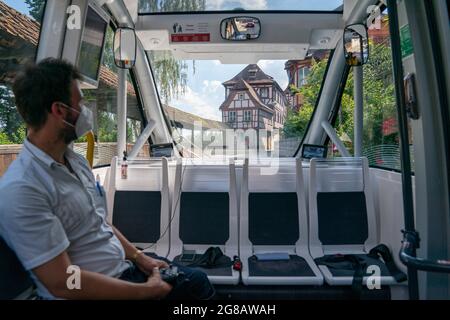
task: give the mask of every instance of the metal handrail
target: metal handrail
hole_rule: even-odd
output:
[[[404,237],[399,255],[400,259],[402,263],[411,268],[418,270],[434,272],[441,273],[450,273],[450,260],[433,260],[418,258],[414,256],[415,250],[418,249],[420,240],[417,232],[414,232],[402,230]]]

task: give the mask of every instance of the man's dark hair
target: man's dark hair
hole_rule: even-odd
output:
[[[16,76],[13,86],[13,90],[16,104],[19,112],[27,125],[36,129],[40,129],[46,122],[48,113],[50,112],[52,103],[57,102],[62,102],[71,107],[71,86],[73,81],[81,78],[79,71],[71,64],[63,60],[52,58],[47,58],[36,64],[28,64],[23,71]]]

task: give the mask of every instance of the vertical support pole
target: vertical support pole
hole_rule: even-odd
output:
[[[404,73],[401,48],[401,41],[399,27],[398,9],[396,0],[387,0],[389,19],[389,26],[391,38],[391,45],[393,61],[393,70],[395,87],[397,110],[400,138],[400,154],[402,174],[402,188],[405,231],[411,232],[415,232],[415,220],[412,183],[411,172],[411,164],[409,146],[409,136],[407,122],[405,95],[403,84]],[[412,267],[407,267],[409,296],[410,300],[419,300],[418,270]],[[416,257],[416,248],[413,248],[411,256]]]
[[[126,149],[126,130],[127,108],[127,98],[126,83],[127,85],[126,75],[127,69],[118,69],[118,79],[117,102],[117,154],[120,160],[123,156],[123,153]]]
[[[355,103],[354,116],[354,157],[362,157],[363,128],[363,66],[358,66],[353,68],[354,82],[354,99]]]

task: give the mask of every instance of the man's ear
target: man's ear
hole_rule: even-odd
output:
[[[51,106],[50,113],[51,114],[58,118],[63,118],[65,115],[65,111],[62,110],[66,108],[63,108],[61,104],[62,103],[57,102],[53,102]]]

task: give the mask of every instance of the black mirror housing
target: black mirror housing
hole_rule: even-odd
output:
[[[137,45],[137,41],[135,31],[134,29],[125,27],[120,27],[116,29],[114,36],[113,50],[114,54],[114,60],[117,67],[123,69],[131,69],[135,65]]]
[[[224,40],[233,41],[246,41],[255,40],[259,38],[261,34],[261,26],[259,18],[244,16],[240,16],[238,17],[230,17],[222,20],[220,26],[221,36]]]
[[[361,66],[368,63],[369,53],[368,31],[365,24],[360,23],[358,24],[354,24],[347,26],[344,30],[343,41],[345,57],[346,63],[351,66]]]

